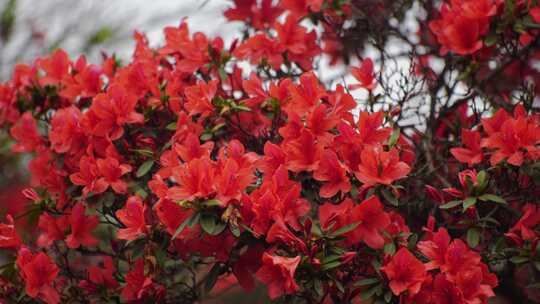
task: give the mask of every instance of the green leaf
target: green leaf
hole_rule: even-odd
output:
[[[341,256],[342,255],[331,255],[327,256],[322,259],[321,260],[321,264],[327,264],[335,261],[340,260]]]
[[[234,109],[240,111],[251,112],[251,108],[248,107],[244,105],[237,105],[233,106]]]
[[[398,200],[395,197],[387,188],[383,188],[381,191],[381,193],[386,200],[392,205],[394,206],[398,206],[399,204]]]
[[[331,232],[331,236],[339,236],[346,233],[351,231],[355,229],[360,223],[361,222],[357,222],[350,224],[339,229],[332,233]]]
[[[177,229],[174,234],[173,233],[172,240],[173,240],[187,227],[190,222],[198,213],[197,213],[195,214],[194,214],[183,222]]]
[[[454,200],[440,206],[439,208],[442,209],[450,209],[462,204],[462,201],[458,200]]]
[[[206,132],[204,133],[200,136],[200,140],[203,141],[207,141],[212,139],[213,135],[214,134]]]
[[[475,205],[477,201],[477,198],[475,197],[467,197],[463,202],[463,211],[465,211],[469,208]]]
[[[539,270],[540,272],[540,262],[536,261],[535,260],[534,265],[538,272]]]
[[[367,300],[373,297],[374,296],[378,288],[378,285],[367,290],[362,292],[360,298],[362,300]]]
[[[136,175],[137,177],[141,177],[147,174],[152,168],[154,164],[154,160],[149,160],[145,162],[137,169]]]
[[[169,123],[166,127],[166,130],[173,131],[175,131],[177,128],[177,122],[173,122]]]
[[[506,199],[505,201],[502,197],[492,194],[483,194],[485,195],[481,195],[478,199],[482,200],[483,201],[490,201],[502,204],[507,204]]]
[[[210,292],[216,283],[218,278],[221,273],[221,271],[222,267],[220,263],[216,263],[209,272],[206,278],[205,285],[205,291],[206,293]]]
[[[334,261],[329,263],[323,264],[321,266],[321,270],[324,271],[332,269],[338,267],[342,264],[340,261]]]
[[[527,262],[531,259],[529,257],[521,256],[515,256],[511,258],[510,261],[515,264],[522,264]]]
[[[389,291],[385,293],[384,298],[384,299],[386,303],[390,303],[390,302],[392,298],[392,293],[393,292]]]
[[[474,248],[477,246],[478,246],[480,239],[480,232],[478,228],[471,228],[469,229],[468,229],[466,237],[468,245],[472,248]]]
[[[231,232],[234,236],[238,238],[239,236],[240,238],[241,232],[238,226],[234,225],[230,223],[229,224],[229,228]]]
[[[113,30],[109,27],[108,26],[104,26],[90,36],[87,41],[87,47],[93,46],[94,45],[101,44],[112,38],[113,34],[114,34]]]
[[[485,45],[489,47],[495,45],[498,41],[498,36],[495,34],[489,34],[491,35],[487,35],[484,40]]]
[[[385,244],[383,250],[385,254],[392,255],[396,252],[396,247],[394,243],[393,242]]]
[[[217,235],[221,233],[225,228],[226,224],[222,222],[214,215],[209,213],[206,213],[201,216],[200,223],[202,229],[207,233],[211,235]]]
[[[354,286],[358,287],[372,285],[376,283],[380,282],[379,278],[365,278],[367,279],[363,279],[354,283]]]
[[[394,147],[396,144],[400,136],[400,129],[398,128],[396,129],[394,129],[388,141],[388,144],[390,148]]]
[[[221,206],[222,204],[222,202],[216,199],[210,199],[212,200],[208,200],[204,202],[203,201],[203,205],[209,207],[217,206]]]

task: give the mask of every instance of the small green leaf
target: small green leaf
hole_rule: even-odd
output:
[[[203,141],[207,141],[212,139],[213,135],[214,134],[206,132],[204,133],[200,136],[200,140]]]
[[[540,262],[536,261],[535,260],[534,265],[538,272],[539,270],[540,272]]]
[[[355,229],[360,223],[361,222],[357,222],[350,224],[339,229],[332,233],[331,232],[331,236],[339,236],[346,233],[351,231]]]
[[[212,200],[208,200],[204,202],[203,201],[203,205],[209,207],[217,206],[221,206],[222,204],[222,202],[216,199],[210,199]]]
[[[462,201],[458,200],[454,200],[456,201],[451,201],[447,203],[440,206],[439,208],[442,209],[450,209],[462,204]]]
[[[174,234],[173,233],[172,240],[173,240],[187,227],[189,223],[195,216],[195,214],[194,214],[183,222],[177,229]]]
[[[398,128],[396,129],[394,129],[388,141],[388,144],[390,148],[394,147],[396,144],[400,136],[400,129]]]
[[[466,237],[468,245],[472,248],[474,248],[477,246],[478,246],[480,239],[480,232],[478,228],[471,228],[469,229],[468,229]]]
[[[399,204],[398,200],[395,197],[387,188],[383,188],[381,191],[381,193],[386,200],[391,204],[394,206],[398,206]]]
[[[238,238],[239,236],[240,238],[241,232],[238,226],[231,224],[229,224],[229,228],[231,232],[234,236]]]
[[[510,261],[515,264],[522,264],[527,262],[531,259],[529,257],[519,256],[515,256],[511,258]]]
[[[211,235],[217,235],[221,233],[225,228],[226,224],[220,221],[217,217],[212,214],[208,213],[206,213],[201,216],[200,223],[202,229],[207,233]]]
[[[492,194],[485,194],[483,195],[482,195],[478,198],[482,201],[490,201],[502,204],[507,204],[506,199],[505,201],[502,197]]]
[[[463,211],[465,211],[469,208],[475,205],[477,201],[477,198],[475,197],[467,197],[463,202]]]
[[[154,160],[149,160],[145,162],[137,169],[136,175],[137,177],[141,177],[147,174],[152,168],[154,164]]]
[[[176,122],[172,122],[170,123],[166,126],[166,130],[173,131],[175,131],[177,128],[177,124]]]
[[[354,283],[354,286],[358,287],[372,285],[376,283],[380,282],[379,278],[365,278],[367,279],[363,279]]]
[[[321,264],[327,264],[335,261],[340,260],[341,256],[342,255],[331,255],[327,256],[322,259],[321,260]]]
[[[385,244],[383,250],[385,254],[392,255],[396,252],[396,247],[394,243],[393,242]]]
[[[373,297],[375,294],[378,288],[378,285],[367,290],[362,292],[360,298],[362,300],[367,300]]]
[[[332,269],[338,267],[342,264],[340,261],[334,261],[326,264],[322,264],[321,266],[321,270],[324,271]]]
[[[494,45],[498,42],[498,36],[495,34],[490,34],[489,36],[488,34],[484,40],[485,45],[488,47],[490,47]]]
[[[205,292],[207,293],[211,291],[217,281],[218,278],[221,273],[222,267],[220,263],[216,263],[209,272],[206,278],[205,285]]]

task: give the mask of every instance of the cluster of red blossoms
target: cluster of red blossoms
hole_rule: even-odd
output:
[[[338,30],[325,24],[321,33],[305,24],[310,18],[333,18],[337,24],[345,24],[353,8],[347,1],[238,1],[224,14],[229,20],[246,22],[246,36],[227,47],[221,38],[210,39],[202,33],[190,33],[187,23],[165,28],[165,46],[151,49],[144,34],[135,33],[136,47],[131,61],[123,67],[113,55],[98,65],[87,63],[83,56],[74,61],[61,49],[28,65],[18,64],[10,80],[0,85],[0,124],[13,138],[12,152],[32,154],[28,167],[32,186],[22,192],[31,203],[23,214],[7,214],[0,224],[0,296],[2,300],[58,302],[196,302],[215,297],[237,285],[249,292],[263,284],[270,299],[298,303],[426,303],[479,304],[494,296],[508,262],[516,265],[517,272],[532,264],[540,270],[540,210],[530,200],[539,194],[540,116],[522,105],[512,106],[513,112],[502,108],[488,118],[469,113],[467,102],[436,124],[433,143],[438,153],[448,156],[447,169],[425,171],[421,133],[408,134],[399,127],[400,109],[356,112],[358,104],[349,91],[362,88],[371,94],[379,86],[372,60],[367,58],[350,71],[356,82],[349,85],[324,86],[314,69],[316,58],[325,55],[338,62]],[[489,23],[504,8],[504,1],[475,1],[457,0],[443,6],[440,19],[430,24],[444,51],[464,55],[476,53],[486,45],[480,37],[489,31]],[[35,228],[17,229],[17,219],[23,216],[34,217]],[[451,134],[455,122],[460,132]]]

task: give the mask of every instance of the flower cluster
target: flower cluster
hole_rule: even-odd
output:
[[[263,284],[270,299],[302,303],[470,303],[487,303],[501,283],[508,282],[508,273],[534,264],[540,273],[540,212],[532,200],[540,193],[540,118],[530,104],[509,101],[491,114],[476,112],[476,104],[460,99],[451,110],[434,110],[424,128],[407,129],[402,123],[405,104],[384,103],[377,90],[387,88],[372,58],[362,58],[349,70],[354,83],[324,84],[316,67],[321,56],[328,56],[330,64],[337,64],[347,52],[344,33],[354,15],[356,4],[345,1],[236,0],[224,16],[247,25],[243,37],[228,44],[199,32],[191,33],[186,22],[164,29],[165,43],[154,49],[143,34],[135,32],[135,49],[131,60],[123,66],[115,56],[105,56],[102,64],[89,64],[83,56],[74,60],[61,49],[30,64],[18,64],[10,80],[0,85],[0,124],[12,139],[11,152],[29,154],[30,187],[22,192],[30,204],[22,214],[7,214],[0,224],[0,243],[6,263],[0,270],[0,296],[9,300],[60,302],[197,302],[215,297],[237,285],[249,292]],[[443,51],[463,56],[478,54],[488,46],[484,39],[506,4],[501,1],[456,0],[442,6],[439,20],[431,20],[431,27]],[[418,78],[430,69],[426,57],[414,58],[425,66],[414,66]],[[351,92],[357,89],[368,95],[366,108],[358,108],[361,101]],[[20,229],[18,219],[27,215],[36,227]],[[393,6],[378,5],[375,16],[387,15]],[[445,160],[440,165],[433,160],[440,155]],[[427,75],[426,86],[432,85],[433,78]]]

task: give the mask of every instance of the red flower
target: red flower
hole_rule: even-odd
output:
[[[48,57],[38,60],[37,63],[45,72],[46,76],[40,79],[40,83],[42,86],[51,85],[58,85],[64,77],[68,75],[70,65],[70,61],[68,56],[66,52],[62,49],[58,49]]]
[[[358,137],[360,143],[370,145],[374,145],[379,144],[383,142],[389,137],[392,132],[392,128],[382,128],[384,121],[385,112],[379,111],[371,114],[367,112],[360,112],[359,116],[358,125],[359,136]],[[340,132],[345,130],[343,128]]]
[[[127,227],[117,231],[117,238],[125,240],[133,240],[139,237],[139,236],[147,233],[147,229],[145,221],[145,217],[146,207],[139,196],[131,196],[127,201],[124,207],[116,212],[116,215],[121,222]]]
[[[406,248],[401,248],[381,270],[386,274],[390,282],[389,284],[390,288],[395,295],[399,295],[406,291],[413,295],[419,292],[423,282],[428,278],[425,266]]]
[[[51,129],[49,133],[49,137],[53,150],[58,153],[77,152],[84,148],[84,135],[80,125],[80,119],[82,115],[79,109],[73,105],[67,108],[60,109],[56,112],[51,121]]]
[[[284,294],[291,294],[296,292],[299,288],[299,287],[294,279],[294,274],[301,259],[300,255],[294,258],[290,258],[272,255],[266,252],[262,255],[262,266],[256,274],[256,276],[259,280],[267,285],[269,297],[273,300]]]
[[[484,46],[480,36],[485,34],[488,29],[489,24],[487,18],[473,19],[467,17],[462,14],[464,12],[461,7],[453,8],[449,8],[445,5],[441,10],[442,19],[433,21],[429,23],[429,27],[437,37],[438,42],[442,45],[441,51],[442,55],[450,51],[454,52],[459,55],[467,55],[475,53]],[[468,11],[473,13],[473,10]]]
[[[43,143],[43,141],[38,131],[36,122],[31,113],[26,111],[13,126],[10,130],[10,135],[18,142],[11,147],[14,152],[32,152],[38,149]]]
[[[99,172],[102,177],[100,180],[103,180],[106,185],[111,187],[116,193],[122,194],[127,192],[127,185],[121,178],[124,174],[131,172],[131,166],[124,164],[120,164],[118,160],[112,157],[108,157],[105,159],[99,159],[96,161]],[[102,182],[98,181],[97,183],[101,184]]]
[[[519,244],[526,240],[530,240],[536,238],[537,234],[534,229],[540,222],[540,209],[536,205],[532,204],[526,204],[523,208],[522,215],[518,222],[511,228],[509,232],[505,234],[508,237],[515,241]]]
[[[17,266],[20,270],[20,274],[25,282],[25,290],[27,295],[33,298],[38,298],[44,300],[47,304],[59,303],[60,297],[53,284],[59,273],[59,269],[52,259],[43,252],[41,252],[34,254],[24,247],[19,250],[17,258]]]
[[[59,92],[59,95],[73,102],[76,97],[93,97],[98,94],[102,87],[102,82],[101,77],[103,73],[101,67],[92,64],[88,65],[86,63],[86,58],[82,55],[77,61],[74,68],[78,72],[73,76],[67,75],[62,82],[65,87]]]
[[[112,140],[120,139],[124,132],[123,125],[128,124],[140,123],[144,122],[144,116],[141,114],[136,112],[135,108],[137,105],[137,96],[128,92],[122,86],[112,85],[107,92],[96,95],[90,108],[90,111],[97,119],[93,126],[93,135],[106,137]]]
[[[187,219],[192,215],[193,211],[190,209],[186,209],[175,203],[167,199],[163,199],[154,205],[154,208],[160,222],[164,225],[167,232],[172,235],[176,232],[177,228]]]
[[[216,174],[214,187],[216,192],[216,197],[222,204],[226,205],[231,200],[240,200],[243,191],[254,181],[255,177],[250,167],[245,168],[241,168],[234,159],[227,159],[222,166],[221,170]]]
[[[273,174],[280,166],[286,164],[286,155],[280,146],[276,145],[269,141],[267,141],[264,146],[264,156],[259,162],[259,168],[264,174],[269,176]]]
[[[312,133],[306,129],[302,129],[299,139],[289,141],[285,147],[285,151],[287,155],[288,163],[288,169],[294,172],[309,171],[317,170],[320,161],[323,148],[318,144],[316,142]]]
[[[295,248],[300,250],[303,252],[307,252],[306,246],[303,241],[294,235],[289,229],[281,218],[278,218],[275,222],[271,227],[267,233],[266,241],[271,244],[272,243],[279,242],[283,244],[289,248]]]
[[[278,16],[282,13],[283,9],[277,6],[273,6],[272,0],[264,0],[260,1],[254,0],[234,0],[234,7],[226,10],[224,14],[227,19],[233,21],[243,21],[250,24],[254,29],[262,29],[272,25]]]
[[[334,152],[330,150],[325,150],[322,156],[319,168],[313,174],[314,179],[324,182],[320,190],[320,196],[324,198],[329,198],[335,195],[340,191],[343,193],[348,193],[351,188],[350,182],[344,165],[339,160]]]
[[[134,301],[142,299],[142,298],[149,287],[152,286],[152,278],[145,275],[144,259],[141,258],[136,261],[134,266],[126,276],[126,283],[123,288],[121,294],[122,299],[126,301]]]
[[[72,183],[80,186],[84,186],[83,191],[84,196],[91,192],[97,194],[104,192],[108,187],[108,185],[105,179],[99,178],[99,173],[97,165],[95,159],[91,157],[85,156],[81,156],[79,163],[79,172],[74,173],[69,176]]]
[[[364,241],[368,246],[375,249],[379,249],[383,247],[385,242],[381,232],[390,225],[390,217],[384,210],[383,206],[377,196],[374,195],[354,207],[351,211],[351,223],[358,223],[358,226],[351,232],[347,242],[351,244],[355,243],[360,240]]]
[[[215,173],[214,170],[213,165],[208,158],[202,158],[198,159],[194,159],[179,168],[173,172],[173,176],[179,185],[170,188],[167,195],[171,200],[191,200],[195,198],[203,198],[207,197],[214,192],[213,185],[213,181]]]
[[[80,246],[94,246],[98,244],[98,240],[92,235],[92,232],[99,223],[99,218],[96,216],[86,216],[85,213],[86,208],[82,203],[78,203],[72,208],[69,220],[71,229],[71,233],[66,238],[66,243],[69,248],[77,248]]]
[[[88,275],[90,282],[97,285],[104,286],[108,288],[115,288],[119,285],[117,281],[113,275],[115,271],[115,268],[113,263],[113,259],[109,256],[105,256],[103,259],[103,267],[93,266],[88,267]]]
[[[6,223],[0,223],[0,248],[16,248],[21,245],[21,241],[15,229],[13,217],[9,213],[6,217]]]
[[[274,68],[278,69],[283,62],[282,54],[285,50],[284,46],[279,43],[274,39],[269,38],[266,34],[261,33],[253,36],[247,39],[239,46],[234,50],[233,55],[240,59],[248,59],[253,64],[258,64],[262,61],[265,60]]]
[[[295,62],[305,70],[310,70],[312,66],[312,59],[322,51],[316,42],[317,35],[314,30],[307,32],[307,29],[299,24],[297,16],[291,14],[286,17],[285,23],[280,23],[276,22],[274,26],[279,43],[287,49],[287,58],[292,61]]]
[[[480,143],[480,133],[477,131],[470,131],[466,129],[462,129],[461,133],[462,141],[466,148],[453,148],[449,150],[457,160],[462,163],[467,163],[470,167],[481,162],[483,157],[482,151]]]
[[[520,116],[513,118],[508,118],[501,123],[499,119],[500,116],[496,115],[490,120],[484,120],[483,123],[485,129],[489,136],[482,141],[482,146],[495,150],[491,157],[490,161],[492,165],[496,165],[506,159],[508,163],[517,166],[521,166],[526,157],[532,160],[537,160],[540,156],[540,149],[536,147],[540,142],[540,127],[537,119]],[[493,122],[497,124],[492,126]]]
[[[428,270],[429,270],[438,268],[445,264],[446,254],[448,247],[450,243],[451,239],[446,229],[440,228],[437,233],[433,234],[431,239],[427,240],[421,241],[417,244],[418,249],[431,261],[425,265]]]
[[[529,14],[536,23],[540,23],[540,7],[534,7],[529,10]]]
[[[209,158],[213,148],[215,144],[211,141],[207,142],[201,145],[199,138],[196,134],[190,133],[184,141],[180,144],[174,144],[174,150],[179,157],[185,162],[191,161],[192,159],[205,157]]]
[[[67,216],[61,216],[56,218],[52,216],[47,213],[42,213],[39,218],[38,227],[43,231],[38,238],[37,242],[38,246],[43,247],[47,247],[51,245],[55,241],[59,240],[63,240],[65,232],[68,228],[69,224]]]
[[[300,75],[300,84],[298,85],[291,83],[288,88],[290,93],[290,101],[285,108],[287,112],[296,114],[299,116],[303,116],[304,112],[308,111],[318,105],[320,101],[320,99],[326,95],[326,90],[320,83],[318,79],[313,72],[308,72]]]
[[[184,91],[187,100],[185,104],[186,109],[191,116],[199,114],[204,118],[212,114],[214,110],[214,106],[212,102],[217,90],[219,81],[213,80],[207,83],[199,82],[198,84],[188,87]]]
[[[353,90],[360,88],[364,88],[370,91],[374,89],[377,83],[375,78],[373,61],[369,57],[368,59],[363,60],[359,68],[355,67],[351,67],[351,73],[355,79],[360,82],[358,84],[350,85],[349,88]]]
[[[354,172],[356,177],[363,183],[365,188],[376,184],[390,185],[396,180],[401,179],[407,176],[411,169],[406,163],[400,161],[397,149],[393,148],[386,153],[380,145],[368,146],[363,149],[360,156],[361,161],[356,172]]]

